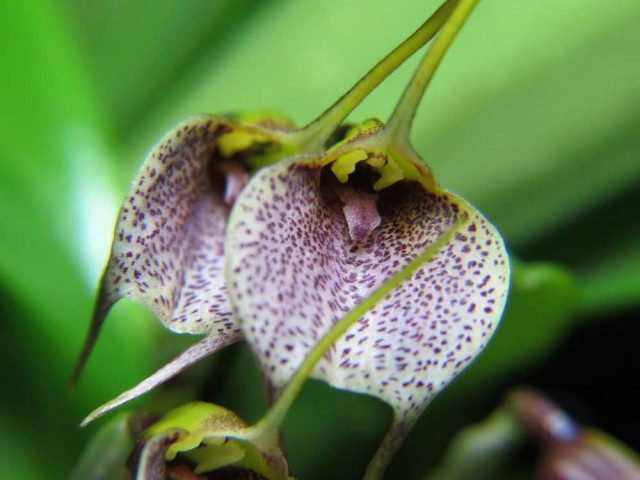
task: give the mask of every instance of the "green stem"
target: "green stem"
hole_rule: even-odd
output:
[[[381,82],[424,45],[432,39],[445,23],[460,0],[446,0],[444,4],[417,30],[377,64],[342,97],[319,117],[301,130],[294,132],[294,142],[299,148],[311,153],[322,152],[326,143],[333,131],[338,128],[343,121]]]
[[[363,480],[377,480],[381,478],[389,463],[393,455],[400,445],[406,436],[415,419],[411,422],[405,422],[398,418],[397,412],[394,412],[394,418],[392,424],[370,462],[364,475]]]
[[[420,254],[411,261],[401,270],[391,277],[365,299],[351,310],[324,335],[307,356],[266,415],[254,426],[250,435],[252,438],[266,446],[272,444],[277,435],[277,431],[294,401],[308,377],[312,374],[316,365],[323,356],[340,337],[356,322],[375,306],[378,302],[395,289],[403,282],[411,278],[413,274],[434,256],[442,247],[448,243],[467,220],[468,214],[463,211],[458,216],[450,228],[439,237]]]
[[[395,143],[399,142],[409,144],[410,129],[418,107],[425,92],[444,56],[479,0],[461,0],[442,28],[438,36],[425,55],[391,116],[386,128],[390,139]]]

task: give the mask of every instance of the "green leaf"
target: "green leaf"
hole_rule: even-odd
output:
[[[98,84],[100,97],[111,120],[120,134],[129,135],[131,129],[135,129],[140,117],[144,117],[152,106],[165,97],[167,87],[184,77],[185,73],[201,62],[204,52],[220,57],[234,38],[243,34],[241,29],[248,20],[262,9],[263,5],[256,0],[198,0],[186,2],[178,2],[171,0],[159,0],[150,5],[144,2],[117,0],[96,3],[90,0],[73,0],[65,6],[78,36],[83,39],[83,44],[93,76],[100,80]],[[191,113],[203,113],[202,109]]]
[[[538,239],[562,223],[584,214],[615,193],[638,183],[640,168],[636,155],[640,142],[633,126],[637,124],[640,98],[636,80],[640,67],[635,51],[640,37],[636,24],[640,16],[640,6],[637,2],[620,0],[603,4],[593,1],[573,0],[561,3],[546,0],[529,4],[498,1],[482,5],[450,64],[444,66],[425,103],[432,116],[421,116],[417,123],[424,125],[423,148],[428,152],[437,178],[481,207],[504,232],[511,246]],[[478,49],[484,53],[473,60],[468,56]],[[474,28],[492,33],[480,35]],[[480,36],[478,43],[470,40]]]
[[[620,309],[637,307],[640,303],[640,225],[632,220],[640,215],[640,189],[626,189],[587,214],[567,224],[524,251],[528,258],[545,257],[555,261],[564,261],[574,272],[579,290],[578,309],[583,316],[595,319],[605,319],[611,316],[610,312]]]
[[[494,480],[498,478],[509,478],[502,475],[505,466],[513,455],[516,447],[522,442],[523,436],[522,429],[510,413],[500,408],[480,423],[470,426],[460,431],[452,441],[436,470],[425,477],[425,480],[464,480],[472,478],[476,480]]]
[[[134,447],[134,439],[129,428],[130,415],[124,414],[113,419],[106,424],[96,433],[87,446],[72,474],[71,480],[120,480],[127,477],[128,473],[126,466],[128,458]]]
[[[600,262],[596,262],[589,271],[585,272],[580,291],[580,308],[583,313],[592,315],[613,309],[637,307],[640,303],[640,236],[634,236],[627,242],[617,245],[615,252],[611,253]]]
[[[120,350],[122,359],[103,364],[91,372],[103,380],[90,391],[82,390],[73,396],[65,389],[73,360],[80,347],[91,305],[91,290],[110,239],[115,209],[110,187],[109,156],[100,112],[93,100],[92,89],[75,45],[55,4],[46,0],[31,2],[3,2],[0,6],[0,42],[11,47],[6,49],[8,67],[0,78],[1,99],[0,152],[0,277],[3,283],[3,338],[9,338],[1,352],[3,364],[12,366],[3,370],[3,385],[17,385],[6,390],[6,403],[13,415],[14,426],[28,431],[32,449],[35,442],[46,447],[40,461],[48,465],[47,476],[62,478],[73,464],[81,439],[81,432],[73,427],[92,404],[105,397],[121,380],[125,382],[146,368],[148,349],[127,341],[123,329],[110,330],[105,347]],[[126,326],[130,335],[143,334],[144,325],[139,321]],[[19,461],[15,455],[10,462]]]

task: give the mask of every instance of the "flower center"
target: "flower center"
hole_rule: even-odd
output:
[[[250,179],[250,175],[247,170],[240,161],[231,161],[221,161],[211,162],[209,166],[210,178],[213,190],[218,195],[222,197],[224,204],[231,208],[234,204],[237,198]]]
[[[373,168],[364,163],[354,166],[354,171],[348,176],[347,181],[343,183],[338,180],[330,167],[324,167],[321,178],[321,188],[328,203],[340,206],[343,215],[347,225],[350,238],[356,242],[365,242],[380,224],[382,220],[377,204],[379,194],[374,191],[373,186],[378,176]]]

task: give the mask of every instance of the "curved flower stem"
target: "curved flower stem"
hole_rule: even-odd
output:
[[[386,128],[387,135],[392,143],[409,144],[409,134],[418,107],[425,92],[444,56],[479,0],[460,0],[455,9],[446,22],[435,41],[429,48],[392,114]]]
[[[363,480],[377,480],[381,478],[389,463],[392,457],[404,439],[417,418],[417,415],[409,421],[406,419],[402,420],[398,418],[397,412],[394,412],[393,422],[371,460],[364,475]]]
[[[444,4],[418,29],[376,65],[330,108],[304,128],[293,133],[293,142],[300,148],[309,153],[319,153],[323,151],[326,142],[334,130],[339,127],[342,122],[381,82],[424,45],[431,40],[445,23],[460,0],[446,0]]]
[[[437,240],[411,261],[401,270],[392,276],[381,286],[345,315],[317,342],[266,415],[256,424],[245,438],[251,438],[258,444],[265,448],[273,444],[276,440],[278,430],[287,413],[308,377],[312,374],[317,363],[331,347],[349,328],[369,311],[388,294],[394,290],[403,282],[411,278],[414,273],[437,254],[441,248],[453,239],[455,235],[467,221],[469,215],[463,210],[459,214],[449,230],[440,235]],[[367,478],[377,478],[376,474],[381,473],[387,463],[384,456],[379,463],[380,467],[375,470],[374,475]]]

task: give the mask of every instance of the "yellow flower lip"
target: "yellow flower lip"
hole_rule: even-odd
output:
[[[257,169],[272,163],[280,159],[298,153],[289,136],[294,129],[293,123],[286,117],[275,112],[256,112],[252,113],[230,116],[235,128],[219,137],[217,141],[218,149],[223,158],[244,157],[246,162],[251,169]]]
[[[331,170],[340,183],[347,183],[350,174],[354,173],[358,164],[364,162],[376,171],[379,177],[372,186],[373,190],[377,192],[389,187],[402,180],[415,181],[419,183],[426,189],[435,193],[437,189],[435,180],[429,168],[411,151],[406,151],[387,141],[385,127],[383,123],[375,119],[370,119],[348,131],[344,139],[328,150],[321,161],[326,165],[330,165]]]

